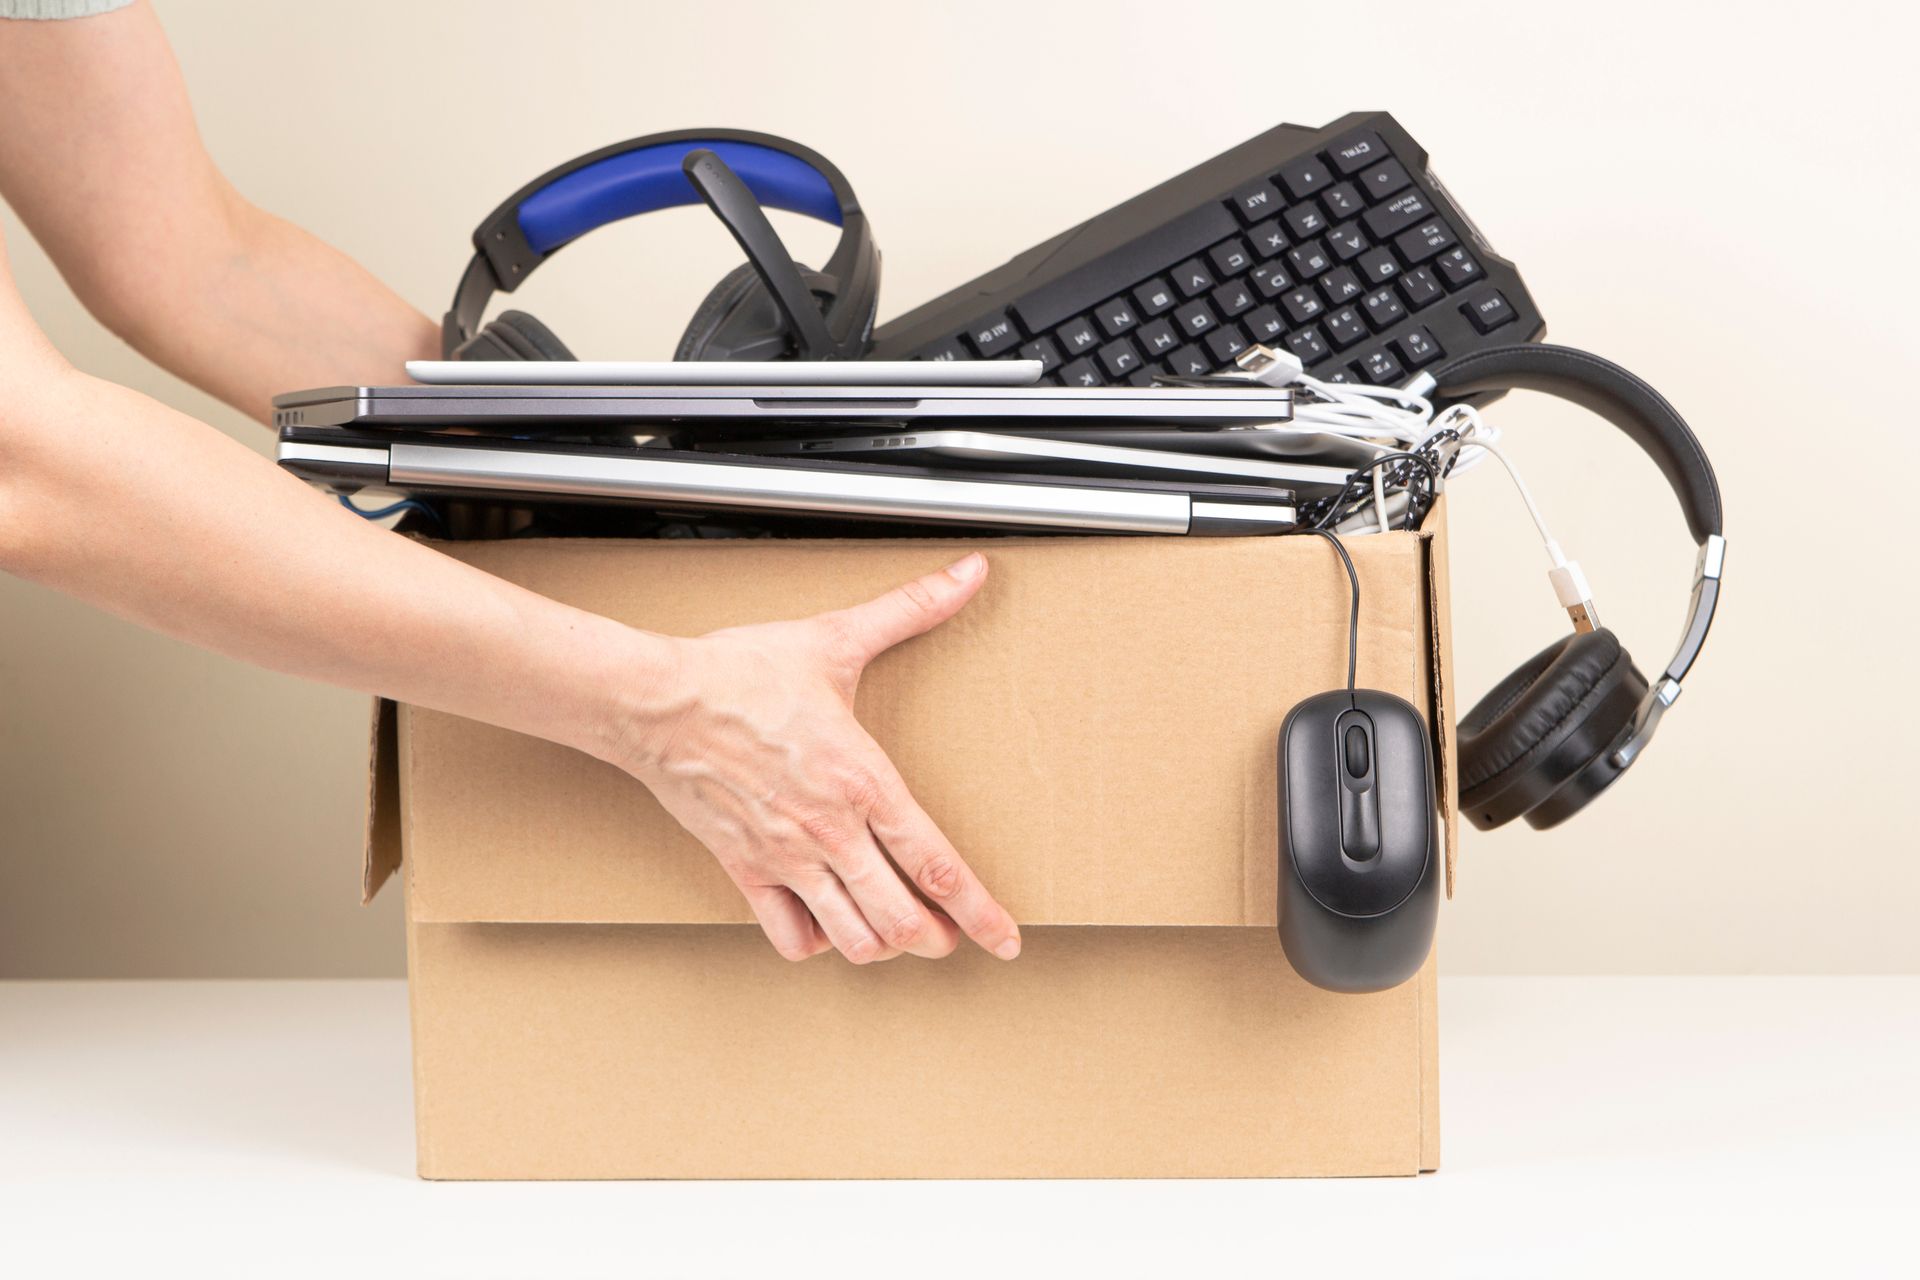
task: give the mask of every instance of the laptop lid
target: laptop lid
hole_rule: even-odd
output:
[[[1294,522],[1293,494],[1279,487],[1140,480],[1048,479],[810,458],[775,461],[642,447],[528,444],[478,438],[299,429],[282,431],[279,464],[312,482],[343,492],[378,486],[417,496],[449,496],[536,504],[548,501],[634,503],[657,509],[824,516],[932,525],[1083,533],[1242,534],[1285,532]]]
[[[580,424],[681,424],[748,428],[761,436],[786,426],[962,420],[972,426],[1034,423],[1131,424],[1171,427],[1212,427],[1283,421],[1291,417],[1293,400],[1290,390],[1262,387],[1153,388],[806,386],[500,386],[332,387],[276,396],[274,426],[480,426],[503,423],[546,430],[577,429]]]

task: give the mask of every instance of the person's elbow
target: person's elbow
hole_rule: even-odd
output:
[[[191,196],[174,201],[159,217],[154,210],[119,210],[83,235],[49,246],[65,280],[92,316],[117,337],[149,359],[159,359],[181,340],[181,312],[186,307],[216,304],[224,275],[249,259],[264,214],[235,191],[216,171],[209,170],[202,180],[191,184]]]
[[[8,369],[0,380],[0,572],[31,578],[44,560],[53,532],[47,519],[49,477],[56,469],[48,464],[60,441],[58,404],[66,387],[79,375],[56,357],[29,360],[25,366]]]

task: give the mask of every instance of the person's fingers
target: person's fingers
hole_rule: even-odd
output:
[[[852,963],[864,964],[891,958],[899,953],[887,946],[868,923],[845,888],[831,871],[822,870],[791,882],[790,888],[804,903],[833,946]]]
[[[894,774],[893,785],[886,786],[868,819],[871,830],[913,884],[969,937],[998,958],[1010,960],[1018,956],[1022,944],[1014,918],[991,896],[963,858]]]
[[[867,832],[862,831],[859,837],[844,844],[832,854],[832,867],[864,919],[889,948],[934,960],[951,954],[958,942],[958,932],[952,922],[931,909],[913,893]]]
[[[926,632],[953,616],[972,598],[986,578],[987,564],[985,557],[976,551],[941,570],[901,585],[868,602],[823,616],[851,641],[862,664],[893,645]]]
[[[741,891],[769,940],[782,957],[794,961],[800,961],[832,948],[832,944],[819,928],[809,910],[791,890],[781,886],[743,885]]]

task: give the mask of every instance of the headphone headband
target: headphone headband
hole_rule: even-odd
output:
[[[1675,409],[1651,386],[1623,367],[1581,350],[1545,344],[1516,344],[1483,350],[1441,365],[1408,387],[1409,391],[1442,401],[1456,401],[1476,395],[1509,390],[1536,390],[1580,405],[1617,426],[1654,460],[1672,487],[1697,544],[1723,532],[1720,494],[1712,468],[1696,437]]]
[[[464,274],[442,328],[443,353],[448,355],[477,332],[493,293],[512,292],[552,253],[600,226],[663,208],[700,203],[705,197],[684,171],[686,157],[697,150],[714,152],[761,204],[794,212],[840,227],[841,237],[820,276],[831,292],[826,327],[842,342],[867,322],[839,304],[877,287],[877,254],[867,222],[848,181],[829,161],[809,148],[772,135],[737,130],[701,129],[649,135],[621,142],[573,159],[526,184],[490,213],[473,232],[474,255]]]

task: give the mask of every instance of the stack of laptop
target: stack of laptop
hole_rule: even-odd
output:
[[[1291,417],[1291,393],[1261,386],[1075,388],[1041,384],[1038,362],[725,364],[414,362],[414,386],[329,388],[285,394],[274,403],[281,466],[347,498],[363,490],[394,491],[426,511],[512,509],[558,530],[645,533],[661,526],[735,532],[975,531],[1176,534],[1262,534],[1288,531],[1300,503],[1340,490],[1358,459],[1338,456],[1340,442],[1273,429]]]

